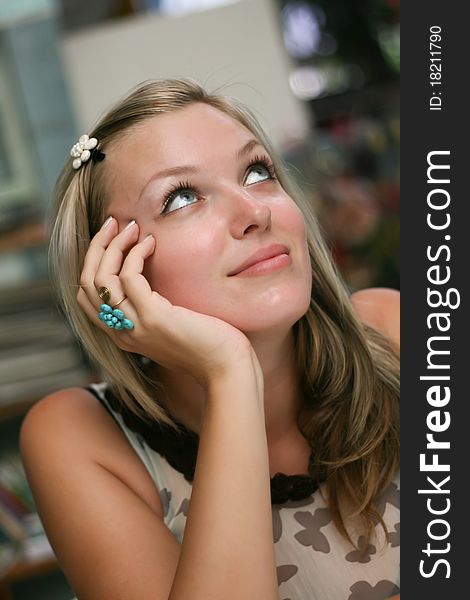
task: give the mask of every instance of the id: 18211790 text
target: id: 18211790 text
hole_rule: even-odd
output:
[[[429,28],[429,85],[430,83],[432,93],[429,100],[429,110],[435,110],[440,111],[442,107],[442,42],[441,27],[438,25],[434,25]]]

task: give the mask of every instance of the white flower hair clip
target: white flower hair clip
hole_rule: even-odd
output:
[[[78,142],[74,144],[69,154],[74,158],[72,165],[74,169],[78,169],[92,157],[92,158],[100,161],[104,159],[105,155],[97,149],[98,141],[95,137],[90,138],[86,133],[80,137]]]

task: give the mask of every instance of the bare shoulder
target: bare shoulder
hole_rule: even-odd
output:
[[[74,435],[80,437],[90,433],[90,429],[100,429],[100,425],[106,424],[107,419],[103,419],[103,410],[92,394],[83,388],[68,388],[53,393],[36,402],[27,413],[22,425],[20,440],[21,445],[36,435],[43,435],[53,431],[57,433],[59,439],[63,436],[72,436],[72,444]]]
[[[93,396],[85,390],[72,388],[51,395],[38,402],[28,413],[23,423],[20,436],[20,450],[39,514],[51,544],[63,570],[78,597],[93,600],[108,598],[135,600],[143,598],[168,599],[180,553],[180,544],[161,519],[161,505],[157,491],[143,464],[114,420]]]
[[[80,461],[90,461],[100,464],[126,482],[158,515],[162,516],[161,503],[159,495],[151,478],[141,461],[130,445],[123,433],[106,410],[90,392],[82,388],[67,388],[49,395],[34,404],[27,414],[22,424],[20,435],[20,447],[24,463],[31,461],[35,463],[41,460],[41,455],[49,463],[54,460],[71,461],[76,464]]]
[[[387,337],[399,348],[400,346],[400,295],[399,291],[389,288],[368,288],[354,293],[351,297],[351,301],[358,317],[365,323],[379,331]]]
[[[20,449],[27,456],[31,446],[35,446],[40,439],[49,440],[47,447],[61,452],[61,445],[68,441],[64,452],[72,451],[77,447],[82,447],[83,452],[93,454],[101,434],[106,435],[109,431],[107,420],[103,414],[103,410],[89,392],[81,388],[69,388],[51,394],[43,398],[34,404],[23,421],[20,433]],[[91,447],[83,445],[83,441],[92,442]]]

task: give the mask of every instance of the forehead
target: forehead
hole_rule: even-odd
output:
[[[215,107],[201,103],[195,103],[170,113],[163,113],[147,119],[125,135],[112,146],[107,154],[107,166],[109,189],[109,198],[113,205],[117,190],[122,198],[123,193],[130,200],[137,194],[148,179],[157,171],[181,165],[194,165],[202,168],[213,161],[233,160],[233,155],[249,140],[255,137],[244,125]]]
[[[164,113],[147,119],[130,132],[126,133],[120,145],[124,152],[133,151],[144,157],[146,154],[158,152],[160,160],[172,160],[177,159],[186,161],[194,150],[197,154],[201,149],[210,148],[216,145],[224,146],[231,142],[236,146],[253,137],[252,133],[239,122],[217,108],[201,103],[196,103],[170,113]]]

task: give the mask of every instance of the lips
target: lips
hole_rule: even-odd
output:
[[[254,253],[246,260],[238,265],[235,269],[228,274],[228,276],[232,276],[236,275],[254,265],[261,262],[283,254],[289,254],[289,250],[286,246],[279,244],[274,244],[267,247],[259,249]]]

